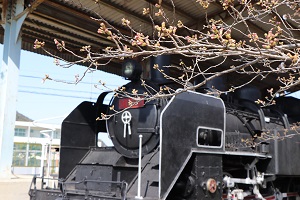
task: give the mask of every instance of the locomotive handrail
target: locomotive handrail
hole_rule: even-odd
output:
[[[104,181],[92,180],[84,179],[86,180],[77,181],[67,182],[63,182],[63,181],[60,183],[67,184],[79,184],[87,182],[101,183],[105,183],[120,184],[125,182],[123,181]]]
[[[143,161],[143,165],[141,169],[141,172],[143,172],[147,165],[151,163],[148,162],[158,153],[159,149],[160,148],[156,148],[151,155],[149,153],[149,159],[148,157],[144,163]],[[134,177],[132,182],[131,183],[130,185],[129,183],[129,188],[131,188],[134,184],[134,182],[138,179],[138,175],[137,173],[135,177]]]
[[[226,107],[226,112],[234,115],[240,120],[247,129],[253,138],[255,136],[255,132],[253,128],[249,125],[248,121],[244,120],[243,117],[255,117],[259,118],[256,113],[251,113],[251,114],[247,112],[248,113],[244,113],[240,111],[238,112],[237,113],[236,109],[228,107]]]
[[[89,147],[80,147],[66,146],[60,146],[63,147],[65,149],[79,149],[88,150],[91,148]]]
[[[37,189],[36,185],[37,183],[36,179],[40,179],[44,180],[46,179],[53,180],[57,180],[60,185],[61,183],[61,191],[64,195],[67,194],[72,194],[74,193],[70,192],[72,190],[65,189],[66,185],[76,184],[80,184],[83,183],[86,187],[86,183],[90,182],[97,183],[101,183],[120,184],[121,186],[121,199],[124,200],[126,199],[126,196],[128,188],[128,183],[124,181],[107,181],[93,180],[89,180],[87,179],[79,181],[65,182],[61,179],[54,178],[50,178],[40,177],[34,176],[31,182],[29,189],[28,195],[31,196],[31,190],[33,186],[33,190],[36,191]],[[88,195],[90,194],[94,196],[99,196],[88,192],[87,187],[85,190],[86,193],[84,194]],[[49,189],[59,189],[55,187],[56,188],[46,188]],[[43,180],[42,183],[41,189],[43,189]],[[102,197],[104,196],[100,196],[98,197]],[[113,197],[108,197],[111,198]]]
[[[265,117],[263,110],[254,102],[246,99],[239,99],[241,105],[246,108],[252,111],[253,111],[249,105],[249,104],[254,106],[257,110],[256,110],[259,116],[261,128],[262,131],[265,130],[266,126]]]
[[[30,184],[29,189],[28,195],[31,196],[32,196],[31,194],[31,190],[33,186],[33,191],[35,191],[36,193],[37,187],[37,181],[35,180],[40,179],[42,180],[41,185],[41,189],[44,189],[44,180],[49,180],[58,181],[58,183],[60,183],[60,179],[56,178],[50,178],[42,176],[38,177],[39,176],[34,175]],[[55,187],[55,185],[54,184],[54,188],[45,188],[48,189],[53,189],[55,190],[59,188]]]
[[[36,189],[36,176],[35,174],[32,180],[29,188],[28,195],[31,196],[31,192],[32,186],[34,186],[33,190],[36,191],[37,187]]]
[[[269,108],[271,112],[278,114],[280,116],[284,126],[286,129],[290,129],[290,125],[288,120],[286,114],[285,114],[281,111],[273,107]]]

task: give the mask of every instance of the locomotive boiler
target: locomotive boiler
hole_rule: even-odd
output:
[[[232,94],[225,95],[221,98],[206,94],[207,90],[218,87],[223,87],[224,83],[218,79],[208,83],[197,91],[183,91],[176,86],[170,86],[179,91],[178,95],[169,98],[137,101],[126,97],[118,96],[113,97],[108,106],[103,103],[108,92],[102,93],[96,102],[83,102],[69,114],[63,122],[60,153],[59,186],[54,188],[36,188],[37,177],[35,177],[29,194],[31,199],[46,200],[64,200],[87,199],[99,200],[114,199],[140,199],[197,200],[208,199],[212,200],[231,199],[299,199],[300,185],[300,137],[296,126],[291,124],[298,122],[299,113],[290,107],[298,107],[299,101],[291,97],[280,99],[277,105],[261,108],[254,102],[261,97],[260,90],[253,86],[244,87]],[[162,75],[153,73],[151,80],[145,81],[149,87],[145,88],[140,80],[141,68],[136,61],[124,62],[123,75],[131,81],[123,87],[130,93],[134,88],[141,97],[146,93],[154,93],[159,90],[162,85],[169,84]],[[98,132],[108,132],[114,147],[97,147]],[[160,66],[168,65],[168,57],[164,56],[155,57],[151,62]],[[106,121],[95,120],[102,114],[113,115]],[[115,108],[113,112],[109,107]]]

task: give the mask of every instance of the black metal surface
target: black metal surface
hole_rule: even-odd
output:
[[[286,114],[287,114],[289,120],[291,124],[294,123],[299,122],[300,120],[300,100],[294,97],[288,96],[290,97],[280,97],[275,99],[276,103],[276,107],[277,107]]]
[[[223,181],[222,166],[222,155],[214,155],[196,154],[195,157],[195,161],[194,159],[192,174],[196,175],[195,176],[196,184],[195,183],[196,187],[195,189],[196,191],[190,199],[195,199],[199,200],[201,199],[218,200],[222,199],[222,185]],[[208,190],[207,182],[209,179],[213,179],[216,181],[217,185],[216,191],[213,193],[209,191]]]
[[[105,97],[111,92],[104,92],[100,94],[98,98],[96,103],[97,107],[97,115],[96,117],[101,119],[101,115],[107,113],[108,105],[105,105],[104,102]],[[97,120],[97,128],[96,132],[98,133],[99,132],[107,132],[106,127],[106,121],[104,120]]]
[[[267,130],[272,129],[287,129],[287,130],[291,128],[291,125],[289,121],[286,113],[285,113],[279,108],[275,105],[264,107],[262,109],[265,114],[265,116],[269,118],[270,120],[270,122],[266,123],[266,128]]]
[[[150,62],[151,76],[151,80],[156,83],[163,84],[165,84],[170,81],[165,78],[163,73],[162,73],[158,70],[153,70],[154,65],[158,65],[156,66],[161,70],[163,70],[165,74],[169,75],[169,70],[168,66],[170,65],[171,56],[169,55],[158,55],[160,56],[152,57],[151,56]]]
[[[197,142],[196,135],[198,127],[208,127],[225,131],[224,130],[224,125],[225,121],[224,117],[225,109],[224,105],[221,99],[216,98],[198,93],[186,92],[176,96],[166,108],[161,117],[162,118],[161,131],[162,135],[160,144],[161,152],[161,180],[160,184],[161,188],[161,198],[165,196],[169,188],[180,172],[184,168],[188,158],[193,148],[202,149],[206,149],[212,152],[223,150],[223,146],[218,148],[200,147],[197,146]]]
[[[124,181],[130,183],[137,172],[137,164],[136,160],[128,159],[120,154],[113,148],[92,148],[88,154],[84,158],[77,166],[75,176],[78,181],[86,179],[94,180],[113,181]],[[91,188],[99,187],[97,186],[92,186]],[[103,191],[100,187],[98,191]],[[93,173],[95,169],[96,173]]]
[[[99,197],[100,200],[107,199],[124,199],[127,193],[128,184],[133,181],[136,176],[137,172],[137,164],[136,159],[128,159],[120,154],[113,148],[102,148],[91,148],[89,152],[85,155],[81,162],[77,164],[75,170],[69,175],[67,180],[63,181],[62,186],[65,195],[70,199],[84,199],[85,196],[92,197]]]
[[[128,131],[129,127],[128,125],[126,129],[125,138],[124,135],[124,124],[121,119],[122,113],[117,114],[110,118],[107,122],[108,131],[109,133],[115,148],[119,152],[123,155],[132,158],[138,158],[139,136],[141,133],[143,136],[143,150],[142,148],[143,155],[147,154],[153,150],[158,144],[159,140],[159,136],[157,132],[158,128],[159,118],[161,106],[158,100],[154,100],[146,103],[143,107],[139,108],[130,108],[125,110],[131,113],[132,118],[130,122],[131,136]],[[125,90],[130,92],[134,89],[138,91],[138,93],[142,95],[145,92],[150,92],[142,86],[140,81],[137,82],[132,82],[124,86],[127,89]],[[112,101],[110,106],[114,106],[115,110],[123,111],[119,109],[119,100],[122,98],[116,97]],[[146,82],[152,87],[157,89],[157,86]],[[109,111],[109,114],[114,114],[114,111]]]
[[[142,159],[141,182],[141,195],[146,199],[158,199],[158,195],[159,175],[159,151],[154,150],[154,152],[144,156]],[[136,175],[131,183],[129,184],[128,197],[134,197],[137,195],[138,183],[138,177],[136,172]]]
[[[235,98],[239,99],[248,100],[254,102],[258,100],[259,99],[261,99],[261,95],[262,96],[260,91],[257,87],[249,85],[247,85],[243,87],[242,88],[237,90],[234,94]]]
[[[103,101],[107,93],[100,94],[96,104],[89,102],[82,102],[64,121],[62,127],[60,173],[59,178],[68,178],[64,182],[63,186],[74,185],[67,193],[67,199],[83,199],[87,198],[112,199],[127,199],[134,198],[137,192],[137,183],[139,135],[143,134],[142,182],[141,191],[145,198],[157,199],[160,191],[160,198],[193,200],[198,199],[221,199],[222,195],[221,183],[223,171],[237,178],[246,178],[247,174],[244,168],[257,158],[257,169],[276,182],[281,182],[280,187],[293,180],[288,177],[300,176],[300,135],[295,131],[289,130],[290,124],[282,110],[290,111],[289,119],[293,122],[298,120],[297,111],[292,110],[281,103],[276,107],[269,107],[262,109],[253,102],[260,95],[255,88],[246,88],[233,95],[231,100],[226,103],[226,115],[223,100],[211,96],[194,92],[184,92],[174,96],[161,115],[165,103],[160,100],[154,100],[138,108],[130,108],[126,109],[132,116],[130,123],[131,135],[127,132],[124,138],[124,124],[121,118],[122,112],[111,117],[106,124],[102,121],[96,121],[96,117],[101,117],[101,113],[114,114]],[[115,147],[111,148],[96,148],[97,132],[106,132],[106,125]],[[126,91],[131,92],[135,88],[140,96],[147,91],[142,85],[140,81],[134,81],[124,86]],[[211,178],[218,183],[216,192],[209,192],[206,184]],[[47,196],[45,190],[37,191],[36,197],[49,200],[54,198]],[[119,97],[115,97],[110,104],[116,110],[120,112]],[[258,137],[264,133],[269,133],[270,138],[266,140]],[[251,185],[245,184],[241,189],[251,190]],[[298,108],[296,102],[293,98],[291,108]],[[157,90],[159,89],[157,85],[146,82]],[[163,83],[159,78],[155,81]],[[278,135],[284,136],[278,139]],[[160,141],[160,147],[156,147]]]
[[[198,200],[202,199],[217,200],[222,199],[222,183],[223,179],[222,174],[223,176],[222,169],[222,155],[216,155],[206,154],[194,153],[185,167],[172,190],[168,196],[167,200],[179,199],[192,200]],[[207,184],[209,179],[215,180],[216,184],[216,191],[214,192],[209,191]]]
[[[214,79],[207,81],[206,82],[204,85],[196,89],[197,92],[203,93],[216,92],[216,93],[213,94],[217,96],[217,90],[221,91],[225,91],[227,90],[225,82],[225,78],[221,76],[219,77],[215,77]],[[200,76],[199,76],[194,79],[194,85],[200,84],[201,82],[205,81],[204,77]]]
[[[103,181],[112,181],[112,166],[94,165],[78,165],[77,168],[76,177],[75,181],[81,181],[86,179],[89,180],[94,180],[101,181],[99,182],[90,182],[78,184],[74,187],[77,189],[82,190],[92,190],[102,192],[111,192],[111,190],[112,184],[108,182],[109,183],[101,183],[102,180]]]
[[[241,142],[243,141],[247,141],[252,142],[254,138],[255,135],[261,132],[261,127],[259,117],[257,113],[252,113],[238,110],[234,108],[230,108],[230,105],[226,105],[226,125],[225,144],[226,150],[237,151],[248,151],[253,152],[252,145],[250,145],[245,142]]]
[[[295,175],[299,176],[300,174],[300,134],[295,131],[290,130],[289,132],[285,133],[282,131],[278,131],[274,130],[273,132],[274,136],[274,139],[270,140],[270,148],[269,146],[270,153],[273,157],[271,160],[267,170],[268,173],[272,173],[278,175]],[[277,137],[281,135],[281,137]]]
[[[30,200],[68,200],[63,198],[60,190],[31,190],[31,193]]]
[[[110,148],[109,147],[105,148],[92,148],[88,154],[80,163],[81,164],[96,164],[111,165],[115,165],[122,155],[121,155],[117,152],[116,152],[114,148]]]
[[[91,102],[83,102],[68,115],[62,124],[61,137],[60,161],[59,178],[65,178],[88,151],[90,147],[95,146],[97,141],[95,130],[96,124],[96,105]]]

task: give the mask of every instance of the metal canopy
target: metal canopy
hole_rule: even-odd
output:
[[[55,38],[66,43],[67,47],[71,49],[76,53],[80,53],[79,51],[82,46],[89,45],[96,51],[112,45],[112,42],[104,36],[97,33],[100,22],[92,18],[100,19],[98,13],[105,20],[125,34],[132,34],[122,24],[121,18],[129,19],[134,29],[142,31],[146,35],[151,35],[153,31],[153,25],[150,19],[142,14],[143,8],[148,8],[153,9],[155,5],[160,0],[25,0],[24,11],[30,11],[22,26],[21,32],[22,34],[22,49],[45,55],[43,51],[39,49],[33,49],[33,44],[36,39],[46,42],[48,50],[52,53],[58,55],[67,60],[74,61],[75,58],[68,54],[62,54],[57,51],[53,41]],[[205,22],[205,17],[217,17],[225,20],[229,17],[222,7],[219,3],[212,3],[206,11],[194,0],[185,1],[179,0],[173,0],[173,1],[166,0],[162,1],[163,7],[167,15],[171,16],[176,24],[179,19],[186,25],[195,29],[202,30]],[[114,74],[121,75],[121,66],[120,61],[116,61],[99,69]],[[255,81],[254,84],[262,89],[274,86],[277,77],[273,75],[264,80]],[[257,31],[264,33],[268,31],[268,27],[258,22],[254,22],[250,25]],[[6,11],[6,7],[8,0],[0,0],[2,17]],[[237,82],[241,76],[232,74],[228,79],[229,82]],[[0,28],[0,39],[3,43],[4,30]],[[152,18],[156,24],[161,23],[160,18]],[[291,91],[300,90],[300,87],[294,87]],[[285,13],[287,8],[282,8],[282,12]],[[172,2],[176,5],[175,10],[172,5]]]

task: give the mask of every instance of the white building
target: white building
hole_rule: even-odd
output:
[[[12,169],[12,174],[34,174],[41,175],[42,169],[44,167],[44,175],[54,175],[58,173],[59,157],[59,151],[61,132],[61,125],[48,124],[35,122],[24,116],[18,113],[17,114],[17,121],[15,122],[14,143],[14,147]],[[49,148],[51,153],[49,155]]]
[[[12,173],[16,175],[19,174],[35,174],[41,176],[42,169],[44,169],[44,175],[49,177],[50,176],[57,176],[59,167],[59,153],[61,133],[61,125],[49,124],[45,123],[41,123],[32,120],[21,114],[17,112],[16,122],[15,123],[14,142],[14,146],[12,168]],[[108,145],[111,146],[112,144],[107,134],[99,133],[98,142],[99,147]],[[50,150],[51,153],[49,155],[49,148]],[[104,140],[106,144],[102,141]]]

